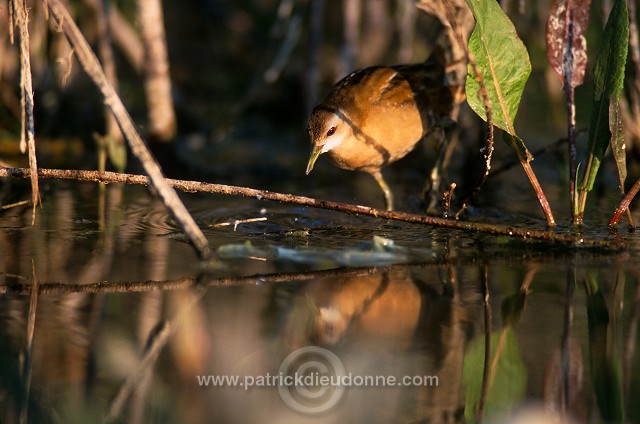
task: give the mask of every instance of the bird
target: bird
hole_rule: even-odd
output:
[[[321,102],[312,109],[307,127],[312,147],[306,170],[307,175],[312,171],[317,160],[322,154],[326,154],[332,163],[342,169],[363,171],[372,175],[384,194],[386,209],[390,211],[394,209],[394,197],[380,170],[405,156],[414,149],[417,143],[444,122],[451,122],[449,117],[453,106],[453,95],[446,83],[444,51],[438,47],[424,63],[387,66],[374,66],[354,71],[336,83]]]

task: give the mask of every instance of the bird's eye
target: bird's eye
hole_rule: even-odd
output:
[[[326,136],[329,137],[335,134],[336,128],[337,127],[332,127],[327,131]]]

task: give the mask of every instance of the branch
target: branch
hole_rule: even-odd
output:
[[[489,383],[491,371],[491,347],[492,313],[490,299],[490,295],[488,279],[488,269],[485,264],[482,268],[482,286],[483,300],[484,322],[484,354],[482,382],[480,398],[475,408],[475,417],[477,422],[482,422],[487,398],[490,387]]]
[[[167,183],[160,167],[150,153],[145,143],[136,129],[133,121],[113,87],[108,81],[100,65],[98,60],[80,31],[73,21],[65,8],[59,0],[49,0],[48,6],[57,28],[64,33],[73,49],[82,67],[99,89],[104,97],[104,102],[112,111],[133,153],[140,161],[152,185],[167,208],[176,220],[196,249],[202,259],[211,258],[211,251],[206,238],[189,213],[175,191]]]
[[[175,319],[167,322],[161,322],[153,333],[149,336],[145,350],[142,358],[134,370],[130,373],[119,387],[114,397],[109,404],[107,412],[102,422],[107,423],[115,422],[121,415],[125,407],[128,400],[144,378],[146,374],[155,364],[160,354],[175,331]],[[200,295],[197,300],[202,296]]]
[[[621,217],[628,209],[631,202],[640,190],[640,179],[638,179],[627,193],[626,195],[614,212],[614,213],[609,223],[610,226],[615,226],[618,224]]]
[[[169,73],[169,64],[162,5],[161,0],[136,0],[137,10],[136,16],[145,52],[143,74],[145,94],[147,105],[149,126],[148,131],[149,137],[161,142],[169,142],[175,137],[177,126],[171,91],[171,81]]]
[[[353,214],[363,215],[431,226],[436,227],[483,233],[525,240],[534,240],[577,247],[586,247],[613,250],[619,250],[625,247],[619,240],[607,240],[589,239],[580,235],[562,234],[551,231],[537,230],[501,225],[453,220],[403,212],[383,210],[364,206],[335,202],[307,197],[236,186],[171,179],[166,179],[166,183],[175,188],[187,192],[202,192],[251,197],[260,200],[268,200]],[[143,185],[149,185],[149,180],[148,176],[120,173],[76,170],[39,169],[38,174],[40,178]],[[29,170],[25,168],[0,168],[0,177],[29,178],[30,174]]]
[[[414,269],[431,270],[435,272],[445,266],[469,266],[477,263],[477,257],[465,258],[451,258],[439,255],[431,261],[423,263],[399,264],[359,268],[345,267],[330,269],[294,272],[279,272],[241,276],[214,276],[202,275],[195,277],[185,277],[173,280],[156,280],[117,282],[108,281],[75,283],[43,282],[38,281],[37,289],[40,296],[69,294],[74,293],[126,293],[159,291],[182,290],[200,287],[233,287],[286,284],[308,280],[327,279],[336,280],[354,277],[362,277],[402,270],[410,270]],[[4,274],[0,273],[4,282],[0,284],[0,295],[14,295],[31,296],[35,287],[27,276]],[[513,257],[508,254],[504,257],[492,255],[486,264],[503,263],[512,263]],[[518,254],[518,258],[522,259],[522,255]],[[571,253],[571,259],[576,257]]]
[[[35,221],[37,204],[40,202],[39,188],[37,176],[37,164],[35,142],[34,105],[30,56],[30,47],[28,27],[28,13],[25,1],[16,0],[12,0],[11,8],[15,23],[19,30],[20,36],[21,78],[20,80],[21,100],[21,122],[22,126],[21,130],[20,147],[21,152],[24,153],[28,150],[29,165],[32,172],[31,182],[33,207],[31,224],[34,225]],[[13,27],[13,23],[9,26]]]

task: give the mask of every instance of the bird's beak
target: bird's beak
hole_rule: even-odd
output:
[[[310,172],[311,172],[318,157],[322,154],[322,146],[314,145],[309,159],[306,171],[307,176]]]

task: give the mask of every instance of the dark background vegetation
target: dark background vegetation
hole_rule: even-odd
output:
[[[220,166],[241,162],[254,165],[255,175],[288,178],[300,175],[309,146],[305,125],[310,108],[332,84],[354,68],[425,60],[442,29],[437,20],[416,9],[413,1],[371,0],[367,1],[309,0],[180,1],[170,0],[163,2],[173,99],[178,121],[177,135],[169,146],[148,139],[169,176],[185,176],[189,170],[202,175],[239,177],[240,168],[222,171]],[[96,169],[94,133],[105,133],[104,111],[100,95],[74,59],[68,76],[69,51],[63,36],[53,30],[45,20],[42,4],[34,0],[30,5],[37,143],[40,167],[63,166]],[[544,31],[551,0],[502,2],[529,51],[534,68],[522,100],[516,126],[532,152],[566,136],[564,98],[558,78],[549,67],[545,54]],[[19,107],[19,66],[17,46],[10,44],[7,32],[7,3],[0,1],[0,154],[23,166],[27,158],[17,155],[17,138],[20,130]],[[140,37],[112,36],[120,95],[143,134],[147,128],[147,109],[141,72],[126,51],[139,49]],[[483,137],[477,118],[463,109],[460,125],[472,128],[457,149],[453,179],[459,182],[476,177],[456,176],[455,171],[478,159]],[[576,90],[580,153],[584,155],[592,92],[591,82],[593,65],[590,61],[585,84]],[[96,49],[97,37],[95,18],[87,0],[68,3],[83,33]],[[593,1],[589,36],[589,57],[594,59],[609,1]],[[136,34],[136,3],[116,0],[110,6]],[[264,75],[285,43],[292,47],[275,81],[265,81]],[[564,148],[551,158],[553,172],[546,182],[564,184]],[[636,141],[632,135],[628,141],[630,181],[635,181]],[[512,150],[501,143],[497,143],[496,164],[515,158]],[[287,29],[293,19],[300,19],[298,35],[288,38]],[[360,12],[350,15],[344,10],[349,3],[360,5]],[[291,6],[291,13],[278,16],[283,6]],[[346,38],[350,28],[357,40],[350,43]],[[313,33],[314,21],[322,31]],[[250,184],[247,174],[240,182]],[[358,19],[357,29],[349,22]],[[533,166],[545,163],[544,157]]]

